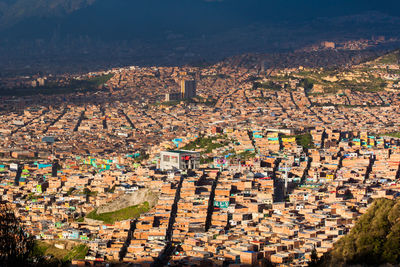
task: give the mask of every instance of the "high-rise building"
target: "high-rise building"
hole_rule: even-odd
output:
[[[196,84],[195,80],[182,80],[181,83],[181,95],[182,99],[188,99],[192,98],[196,96]]]

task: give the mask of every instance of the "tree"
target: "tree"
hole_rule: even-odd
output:
[[[9,205],[4,203],[0,203],[0,266],[26,266],[32,264],[32,259],[31,257],[34,246],[34,241],[33,237],[28,234],[24,229],[19,219],[15,216],[14,212]]]
[[[332,266],[355,265],[360,264],[370,266],[378,266],[386,264],[398,265],[400,262],[400,200],[381,199],[377,199],[369,208],[367,212],[360,217],[352,230],[335,244],[333,249],[328,253],[324,255],[320,261],[320,266]]]
[[[72,187],[67,191],[67,194],[68,196],[72,194],[75,189],[76,188]]]
[[[318,266],[319,264],[319,260],[318,255],[314,244],[312,251],[311,252],[311,260],[308,264],[308,266],[313,267]]]
[[[272,267],[274,266],[271,261],[265,258],[264,258],[261,263],[261,267]]]
[[[91,193],[90,188],[89,190],[86,186],[83,191],[83,192],[85,195],[89,195]]]

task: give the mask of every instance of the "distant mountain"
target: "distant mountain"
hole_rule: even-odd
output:
[[[95,0],[26,0],[0,0],[0,29],[4,29],[13,25],[21,21],[34,17],[50,17],[66,15],[72,12],[92,4]]]
[[[395,201],[386,199],[378,199],[372,205],[365,214],[361,216],[349,234],[344,237],[334,245],[334,249],[323,258],[318,265],[322,266],[377,266],[385,264],[393,264],[397,266],[400,264],[400,200]]]
[[[186,34],[207,34],[221,30],[228,30],[234,27],[241,27],[251,24],[258,23],[264,25],[268,23],[301,23],[318,18],[327,18],[349,16],[373,11],[392,16],[399,16],[397,11],[400,6],[398,1],[335,0],[318,1],[314,0],[287,0],[283,1],[261,0],[233,0],[217,1],[195,0],[0,0],[0,24],[2,29],[9,29],[13,26],[19,25],[6,33],[18,31],[15,36],[20,37],[27,32],[33,31],[37,33],[45,31],[52,33],[59,28],[60,34],[69,34],[73,35],[86,34],[90,36],[110,34],[112,38],[130,38],[137,37],[137,33],[149,32],[153,35],[159,35],[165,31],[171,31]],[[377,22],[376,18],[363,16],[360,22]],[[353,18],[344,23],[354,23]],[[39,24],[31,24],[35,21]]]
[[[264,69],[279,68],[286,68],[301,67],[299,66],[310,68],[343,68],[362,63],[378,57],[385,54],[386,52],[392,50],[389,48],[385,50],[383,46],[378,49],[360,50],[350,51],[352,50],[324,50],[308,52],[304,51],[300,51],[283,53],[253,54],[247,54],[230,57],[218,63],[224,66],[234,66],[248,68],[261,68],[261,64],[264,64]]]
[[[15,72],[26,73],[38,71],[61,71],[80,67],[79,71],[86,71],[94,66],[143,65],[171,65],[190,64],[194,62],[215,62],[231,56],[247,53],[266,53],[289,52],[305,46],[325,40],[368,38],[378,35],[389,37],[400,37],[400,20],[399,15],[400,1],[383,0],[379,1],[351,0],[288,0],[282,1],[270,0],[80,0],[0,0],[0,76]]]

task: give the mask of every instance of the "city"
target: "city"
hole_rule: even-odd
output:
[[[299,267],[400,266],[400,57],[400,2],[390,0],[280,1],[258,0],[0,0],[0,267],[81,267],[85,266],[122,267]]]
[[[0,118],[2,139],[0,172],[2,199],[11,205],[27,230],[49,251],[79,249],[79,254],[69,255],[73,266],[118,262],[137,264],[141,266],[205,266],[260,266],[266,262],[279,266],[306,266],[315,252],[320,257],[331,250],[335,243],[349,232],[376,198],[396,199],[399,195],[400,138],[398,113],[400,98],[397,92],[400,68],[394,52],[372,61],[356,65],[345,71],[332,71],[300,67],[288,69],[260,69],[232,68],[220,65],[204,68],[182,67],[127,67],[89,75],[94,76],[109,75],[99,91],[64,95],[3,97],[3,112]]]

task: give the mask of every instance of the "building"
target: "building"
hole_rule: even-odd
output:
[[[45,79],[43,78],[39,78],[37,79],[32,81],[31,84],[32,87],[36,87],[40,86],[41,87],[45,85]]]
[[[196,84],[195,80],[182,80],[181,83],[181,98],[184,99],[188,99],[192,98],[196,96]]]
[[[334,42],[324,41],[323,43],[322,41],[322,46],[327,49],[335,49],[336,46]]]
[[[181,98],[181,94],[179,93],[169,93],[165,94],[165,100],[166,102],[180,100]]]
[[[162,151],[160,154],[160,169],[164,171],[169,170],[193,170],[198,168],[200,163],[200,154],[199,152],[180,150],[173,150],[169,151]]]
[[[43,78],[38,78],[37,81],[38,86],[44,86],[45,84],[45,79]]]

